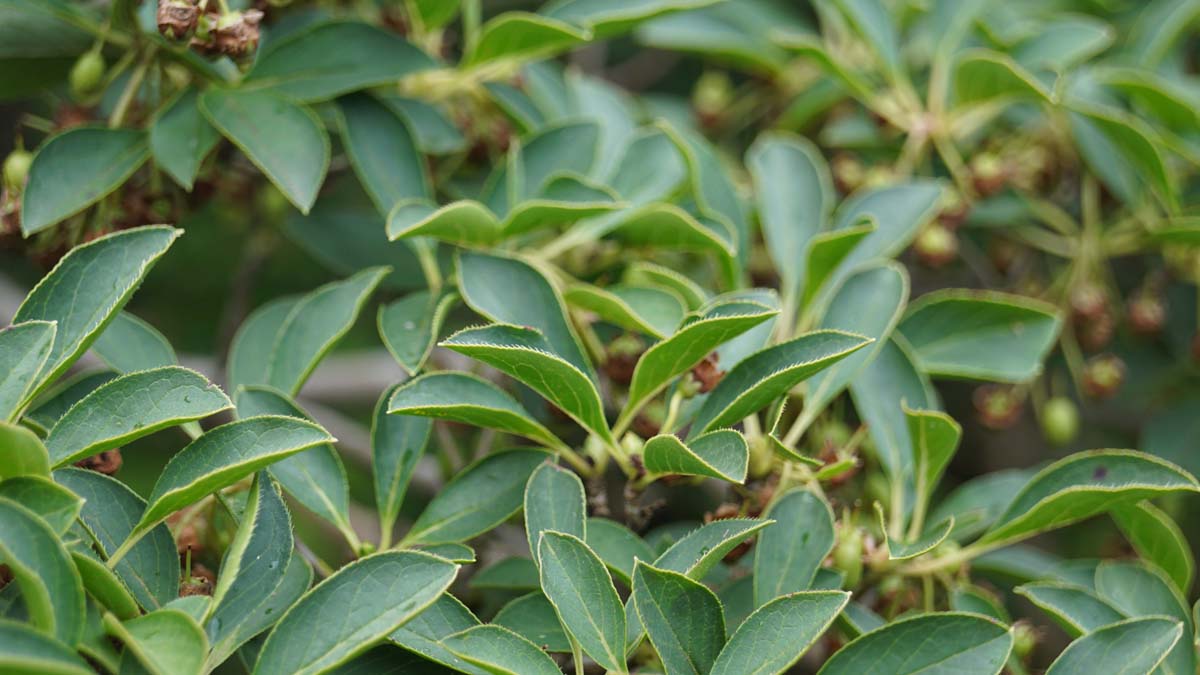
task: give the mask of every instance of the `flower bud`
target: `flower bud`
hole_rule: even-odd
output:
[[[1094,356],[1086,363],[1082,379],[1082,386],[1085,394],[1094,398],[1109,398],[1115,394],[1123,382],[1125,371],[1125,365],[1122,359],[1111,353]]]
[[[199,7],[191,0],[159,0],[156,17],[158,30],[163,36],[173,39],[180,40],[185,38],[195,30],[199,17]]]
[[[1054,397],[1045,402],[1041,414],[1041,422],[1044,438],[1053,445],[1065,445],[1074,440],[1078,433],[1080,424],[1077,406],[1071,399],[1064,397]]]
[[[32,154],[24,149],[19,148],[12,151],[6,159],[3,165],[3,176],[4,184],[10,191],[17,192],[21,191],[24,187],[32,160]]]
[[[72,68],[69,74],[69,83],[71,92],[74,98],[81,100],[89,98],[98,93],[104,83],[105,65],[102,55],[94,50],[81,55]]]

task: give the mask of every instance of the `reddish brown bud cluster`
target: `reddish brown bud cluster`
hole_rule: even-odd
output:
[[[94,471],[107,475],[114,475],[121,467],[124,462],[119,448],[104,451],[96,455],[86,458],[75,463],[77,467]]]
[[[691,370],[691,374],[699,384],[698,393],[708,393],[718,385],[726,372],[718,367],[719,356],[716,352],[712,352]]]
[[[1097,351],[1106,347],[1112,340],[1116,327],[1116,319],[1113,314],[1108,293],[1101,285],[1089,282],[1085,282],[1075,286],[1070,292],[1069,301],[1072,317],[1080,343],[1087,351]]]
[[[1109,398],[1115,394],[1123,383],[1126,367],[1124,361],[1114,354],[1107,353],[1093,357],[1086,363],[1082,377],[1081,385],[1085,394],[1091,397],[1100,399]]]
[[[976,388],[973,395],[973,402],[978,414],[978,418],[983,425],[989,428],[998,430],[1012,427],[1021,417],[1024,398],[1012,387],[995,384],[989,384]]]
[[[157,19],[158,31],[166,37],[176,40],[190,39],[189,46],[199,53],[212,55],[219,54],[236,58],[243,57],[255,51],[260,40],[260,26],[264,12],[253,9],[237,12],[219,13],[214,2],[203,12],[194,0],[159,0]]]

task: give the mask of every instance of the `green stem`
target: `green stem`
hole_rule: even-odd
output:
[[[109,119],[109,128],[117,128],[122,124],[132,102],[135,98],[149,67],[150,62],[149,53],[138,65],[130,77]]]
[[[572,637],[568,636],[571,647],[572,658],[574,663],[574,668],[576,675],[584,675],[585,671],[582,651],[580,646],[576,640]]]
[[[106,561],[106,565],[109,569],[113,569],[120,561],[157,523],[134,531],[129,536]]]
[[[465,0],[462,4],[462,19],[464,35],[465,53],[469,54],[474,50],[479,38],[480,28],[482,21],[482,4],[481,0]]]

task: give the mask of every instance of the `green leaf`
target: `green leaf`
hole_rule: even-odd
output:
[[[414,474],[418,462],[423,455],[432,427],[432,421],[413,416],[389,414],[389,405],[399,384],[384,392],[377,403],[372,416],[371,437],[371,465],[377,506],[384,538],[389,539],[391,531],[399,514],[410,482]]]
[[[1014,589],[1016,593],[1023,596],[1048,614],[1067,630],[1068,634],[1074,637],[1090,633],[1104,626],[1123,620],[1124,615],[1090,589],[1070,583],[1050,581],[1026,584]]]
[[[994,544],[1015,541],[1107,511],[1116,506],[1175,492],[1198,492],[1200,487],[1192,476],[1171,464],[1146,454],[1123,450],[1094,450],[1075,454],[1051,464],[1034,476],[1018,494],[990,530],[982,536],[978,543]]]
[[[807,591],[784,595],[765,604],[748,617],[731,637],[720,654],[711,671],[712,675],[734,675],[740,673],[781,673],[791,667],[828,628],[846,605],[850,597],[849,593],[834,591]]]
[[[876,223],[876,229],[865,237],[842,261],[829,284],[830,289],[836,287],[839,281],[865,262],[878,258],[892,258],[910,243],[918,231],[938,213],[940,200],[944,189],[941,183],[929,180],[916,180],[896,185],[857,192],[841,204],[835,214],[835,231],[860,226],[864,221]]]
[[[760,607],[779,597],[810,589],[817,571],[832,550],[835,541],[834,518],[829,505],[818,496],[806,490],[797,489],[788,492],[773,503],[764,515],[776,522],[762,532],[755,547],[753,566],[753,585],[754,607]]]
[[[657,568],[680,572],[695,580],[701,580],[727,554],[748,538],[776,521],[765,519],[735,518],[718,520],[695,529],[674,544],[655,560],[653,564]]]
[[[886,72],[898,74],[902,68],[900,49],[900,39],[897,28],[893,21],[893,15],[881,0],[838,0],[837,3],[851,25],[880,59]]]
[[[726,3],[719,3],[714,6],[658,18],[639,27],[636,34],[640,43],[666,50],[705,54],[759,74],[772,75],[782,70],[787,59],[787,54],[776,48],[768,38],[770,33],[779,28],[796,29],[791,21],[781,21],[783,12],[773,11],[778,6],[766,3],[744,3],[736,7]]]
[[[415,377],[423,367],[437,339],[449,310],[458,302],[458,294],[450,292],[435,298],[427,291],[418,291],[390,304],[381,305],[377,317],[378,331],[385,346],[410,377]]]
[[[440,642],[444,638],[480,624],[479,620],[462,603],[449,593],[443,593],[427,608],[388,636],[389,640],[405,649],[459,672],[464,672],[473,675],[486,675],[487,671],[466,662],[447,650]]]
[[[1004,510],[1017,492],[1025,485],[1033,474],[1032,470],[1001,470],[966,481],[957,487],[941,500],[930,513],[929,522],[940,522],[957,513],[955,530],[951,534],[951,538],[960,541],[978,535],[988,528]]]
[[[1164,616],[1182,622],[1186,635],[1193,635],[1194,627],[1186,600],[1181,593],[1161,571],[1156,568],[1131,562],[1106,561],[1097,566],[1094,577],[1096,590],[1101,597],[1128,617],[1133,618],[1153,616]],[[1191,641],[1180,641],[1170,652],[1163,664],[1162,672],[1175,674],[1192,673],[1196,668],[1196,651]]]
[[[526,437],[558,450],[566,448],[565,444],[538,422],[511,396],[486,380],[464,372],[434,372],[415,378],[396,389],[388,404],[388,414],[423,416],[449,420],[498,430]]]
[[[477,562],[475,550],[469,546],[459,543],[440,543],[442,544],[420,545],[414,547],[415,549],[435,555],[455,563],[468,564]]]
[[[145,133],[139,130],[96,127],[79,127],[62,132],[52,137],[39,148],[33,159],[21,205],[21,226],[23,235],[27,237],[69,217],[100,200],[124,183],[149,157],[150,151]]]
[[[606,37],[620,33],[644,21],[660,16],[699,8],[714,4],[718,0],[638,0],[614,3],[607,0],[557,0],[542,7],[541,14],[588,28],[598,37]]]
[[[906,675],[937,670],[944,672],[965,672],[996,675],[1003,669],[1013,645],[1012,634],[1006,627],[992,619],[978,615],[948,612],[923,614],[895,621],[855,639],[833,655],[820,670],[821,675],[884,673],[891,675]]]
[[[94,341],[114,315],[127,301],[152,266],[183,231],[165,226],[148,226],[112,233],[71,249],[28,295],[13,317],[14,324],[30,321],[53,321],[58,323],[54,343],[33,396],[64,372]]]
[[[221,390],[198,373],[178,366],[167,367],[133,373],[111,380],[89,394],[67,412],[50,431],[46,441],[53,467],[58,468],[123,445],[157,431],[204,418],[229,408],[233,405]]]
[[[812,237],[805,248],[807,259],[799,304],[800,308],[806,308],[825,288],[833,273],[862,240],[877,229],[873,222],[867,221],[860,225],[853,226],[834,231],[819,233]]]
[[[75,651],[54,638],[27,625],[6,619],[0,619],[0,670],[18,675],[27,673],[31,675],[35,673],[61,675],[91,675],[95,672]]]
[[[949,377],[1016,382],[1028,381],[1041,372],[1042,362],[1055,342],[1062,323],[1054,307],[1024,297],[991,292],[948,289],[924,295],[911,305],[899,328],[912,347],[925,372]]]
[[[155,164],[186,190],[191,191],[196,177],[203,161],[220,140],[220,135],[205,118],[199,107],[199,91],[190,88],[183,91],[155,115],[151,123],[149,134],[149,145]]]
[[[413,551],[388,551],[365,557],[342,568],[309,591],[280,619],[263,646],[254,670],[255,675],[321,673],[363,652],[431,605],[454,580],[458,566],[435,556]],[[353,607],[354,611],[347,613],[346,607]]]
[[[212,647],[205,664],[206,671],[210,670],[229,659],[239,648],[274,624],[311,586],[313,574],[311,568],[294,550],[283,564],[282,578],[269,589],[255,589],[253,596],[230,598],[221,606],[216,608],[206,627]],[[244,582],[237,583],[234,592],[240,594],[253,576],[248,567],[243,573]],[[274,561],[260,561],[255,562],[254,569],[258,570]],[[214,624],[219,619],[220,625]]]
[[[465,148],[466,140],[462,132],[450,119],[443,109],[423,100],[392,95],[383,95],[380,100],[404,120],[411,131],[419,148],[423,153],[437,155],[452,154]]]
[[[442,642],[448,650],[470,663],[476,664],[497,675],[558,675],[562,672],[554,661],[536,645],[513,631],[498,625],[480,625],[444,638]]]
[[[1046,675],[1069,675],[1101,672],[1128,675],[1141,675],[1151,673],[1161,664],[1183,633],[1182,623],[1163,617],[1154,617],[1128,620],[1104,626],[1071,643],[1050,666]],[[1114,662],[1114,655],[1119,655],[1119,661]]]
[[[900,538],[888,533],[885,539],[889,559],[896,560],[907,560],[931,552],[950,536],[954,529],[955,523],[954,515],[928,528],[920,536]],[[888,529],[883,505],[876,501],[874,505],[881,531],[887,533]]]
[[[1149,502],[1119,505],[1110,511],[1111,516],[1141,558],[1156,565],[1166,573],[1180,590],[1186,594],[1190,588],[1195,566],[1190,545],[1179,527],[1169,515]]]
[[[711,429],[732,424],[761,409],[805,379],[837,362],[869,343],[869,339],[837,331],[813,331],[788,342],[763,349],[734,366],[708,396],[693,421],[691,434],[695,436]]]
[[[504,606],[493,619],[493,623],[509,629],[550,652],[563,653],[570,653],[572,649],[570,641],[561,624],[553,606],[541,591],[536,591],[515,599]],[[534,575],[534,587],[537,588],[536,569],[532,567]]]
[[[913,464],[915,480],[916,504],[923,516],[935,489],[958,446],[962,435],[962,428],[953,418],[946,414],[935,410],[913,410],[902,404],[907,422],[913,454]]]
[[[509,11],[496,16],[485,23],[475,44],[471,46],[463,61],[464,66],[474,67],[502,59],[514,59],[531,60],[547,57],[566,50],[591,38],[591,32],[551,18],[526,12]]]
[[[42,434],[46,434],[71,407],[89,393],[101,385],[115,378],[118,374],[112,371],[100,371],[89,373],[83,373],[68,378],[47,390],[36,404],[23,415],[22,423]]]
[[[126,312],[118,312],[90,348],[109,366],[120,373],[129,373],[178,364],[178,360],[174,350],[164,336],[152,326],[141,319]]]
[[[248,89],[266,88],[292,99],[304,102],[327,100],[344,93],[396,81],[408,75],[435,67],[435,62],[422,51],[394,33],[367,24],[355,22],[327,22],[272,43],[258,55],[242,86]]]
[[[624,525],[607,518],[587,518],[585,542],[601,559],[613,574],[617,575],[627,585],[631,583],[636,560],[654,560],[658,555],[644,540]]]
[[[33,389],[39,381],[38,377],[48,358],[55,340],[56,323],[44,321],[30,321],[0,329],[0,362],[5,364],[6,371],[0,375],[0,421],[15,421]]]
[[[539,330],[550,344],[553,352],[567,361],[594,380],[594,373],[577,336],[567,318],[561,296],[542,271],[520,259],[463,251],[458,256],[457,266],[459,290],[464,300],[473,310],[495,322],[529,327]]]
[[[1160,142],[1156,133],[1146,122],[1125,112],[1108,107],[1075,101],[1070,104],[1072,115],[1085,121],[1102,134],[1119,154],[1136,172],[1137,179],[1148,184],[1169,204],[1175,204],[1176,194],[1173,177],[1159,148]],[[1084,138],[1076,141],[1082,143]]]
[[[528,449],[517,449],[493,453],[481,459],[460,472],[440,490],[417,519],[405,538],[405,543],[448,543],[465,541],[493,528],[521,509],[525,487],[531,474],[549,455],[544,451]]]
[[[599,392],[589,375],[558,354],[546,336],[538,330],[512,325],[497,324],[479,328],[469,328],[457,333],[439,344],[444,347],[481,361],[507,374],[532,388],[585,428],[609,443],[615,442],[606,420]]]
[[[409,5],[421,19],[424,26],[428,28],[439,28],[450,22],[459,12],[460,0],[410,0]]]
[[[64,535],[78,516],[82,507],[83,500],[70,491],[54,482],[47,476],[26,475],[8,478],[0,481],[0,497],[5,497],[27,508],[48,524],[55,533],[60,536]]]
[[[687,307],[690,311],[698,310],[709,301],[709,293],[689,277],[674,270],[651,262],[643,261],[635,261],[626,268],[624,278],[626,283],[656,286],[673,291],[684,300]]]
[[[273,463],[307,449],[336,440],[314,423],[284,416],[261,416],[232,422],[209,431],[177,453],[163,469],[148,499],[148,505],[137,525],[137,533],[149,529],[172,513]]]
[[[613,583],[600,559],[578,538],[568,534],[547,531],[543,533],[537,548],[540,565],[540,577],[542,590],[553,605],[562,624],[587,655],[605,668],[622,673],[627,672],[624,654],[624,644],[626,627],[623,609]]]
[[[628,400],[621,416],[622,420],[629,417],[646,401],[657,394],[675,377],[691,369],[719,346],[776,315],[778,311],[761,304],[749,302],[715,302],[711,307],[688,318],[671,337],[652,346],[638,360],[630,384]]]
[[[71,555],[82,582],[84,590],[102,606],[122,620],[134,618],[141,615],[141,610],[137,602],[121,580],[99,560],[90,555],[74,551]]]
[[[980,49],[974,49],[963,52],[955,67],[954,95],[959,104],[988,104],[995,105],[1024,100],[1049,103],[1053,100],[1052,94],[1041,81],[1010,57],[1002,53]]]
[[[602,288],[581,282],[574,284],[563,294],[568,304],[595,312],[600,319],[629,330],[661,339],[672,334],[683,318],[685,309],[682,299],[675,292],[655,287],[622,284]]]
[[[736,255],[734,236],[728,225],[722,221],[703,215],[697,215],[675,205],[666,203],[652,203],[622,212],[614,218],[609,235],[631,247],[642,248],[660,248],[716,254],[721,261]]]
[[[79,518],[104,559],[110,557],[130,535],[145,509],[145,501],[121,482],[102,474],[82,469],[66,468],[54,472],[54,480],[85,500]],[[177,597],[180,577],[180,562],[175,542],[166,525],[159,525],[148,532],[112,569],[141,606],[148,611],[159,608]]]
[[[212,89],[201,95],[200,107],[210,122],[251,160],[302,213],[308,213],[324,180],[330,159],[329,139],[317,116],[308,108],[268,92]]]
[[[65,644],[74,646],[82,637],[85,615],[85,598],[81,580],[68,552],[54,531],[32,511],[8,498],[0,497],[0,556],[11,571],[14,582],[18,585],[32,624]]]
[[[360,181],[381,214],[386,215],[401,200],[430,197],[431,189],[424,159],[419,152],[408,126],[384,104],[367,94],[355,94],[338,99],[340,130],[349,158]]]
[[[521,557],[507,557],[480,570],[472,576],[469,583],[472,589],[494,589],[520,591],[525,591],[539,588],[538,571],[536,563],[529,558]]]
[[[273,300],[252,311],[239,328],[232,341],[226,367],[226,385],[229,391],[236,393],[243,386],[267,384],[270,376],[270,366],[277,337],[292,311],[303,299],[298,297],[287,297]]]
[[[1013,52],[1015,59],[1032,70],[1047,69],[1062,72],[1098,54],[1113,43],[1116,32],[1108,23],[1093,17],[1062,14],[1040,23],[1036,33],[1016,46]]]
[[[549,530],[568,534],[584,540],[586,531],[586,496],[582,482],[575,473],[547,461],[536,468],[530,476],[524,491],[525,530],[531,553],[536,551],[542,532]]]
[[[0,422],[0,479],[7,479],[20,476],[46,476],[50,474],[49,467],[48,451],[35,433],[22,426]]]
[[[123,642],[127,648],[124,659],[135,658],[152,675],[200,675],[208,645],[206,636],[195,620],[181,610],[164,608],[134,619],[122,622],[111,615],[105,616],[104,625],[109,634]]]
[[[321,444],[278,461],[268,467],[269,474],[294,498],[312,512],[332,523],[344,532],[351,531],[349,508],[349,485],[345,469],[337,452],[331,444]],[[246,387],[240,389],[236,397],[239,417],[248,418],[265,415],[279,415],[314,423],[313,419],[292,400],[278,391],[267,387]]]
[[[739,432],[729,429],[722,429],[706,433],[691,439],[685,444],[677,436],[670,434],[661,434],[646,441],[643,450],[643,459],[646,469],[650,474],[703,476],[740,484],[746,480],[749,458],[749,449],[745,439]]]
[[[678,572],[659,570],[638,560],[634,571],[632,600],[650,640],[659,656],[668,675],[684,674],[705,675],[710,671],[725,641],[725,623],[720,602],[708,588]]]

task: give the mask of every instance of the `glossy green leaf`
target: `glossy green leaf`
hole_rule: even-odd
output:
[[[555,662],[536,645],[513,631],[498,625],[480,625],[442,639],[443,644],[450,651],[466,661],[480,666],[489,672],[498,675],[559,675],[561,671]]]
[[[1135,504],[1125,504],[1117,506],[1110,511],[1111,516],[1141,558],[1156,565],[1165,572],[1182,592],[1187,593],[1190,588],[1195,566],[1191,548],[1184,534],[1169,515],[1148,501]]]
[[[530,476],[525,488],[523,501],[525,529],[531,552],[536,552],[542,532],[549,530],[568,534],[584,540],[586,532],[586,496],[582,482],[575,473],[548,462],[537,467]]]
[[[1147,675],[1155,670],[1179,640],[1183,632],[1182,623],[1162,617],[1154,617],[1128,620],[1108,625],[1091,632],[1068,645],[1046,672],[1050,675],[1069,675],[1103,672],[1118,675]]]
[[[417,519],[404,539],[409,543],[447,543],[467,540],[491,529],[516,513],[522,506],[525,487],[531,474],[549,455],[544,451],[528,449],[516,449],[494,453],[483,458],[460,472],[441,489]]]
[[[0,670],[15,675],[51,674],[56,675],[90,675],[95,672],[75,651],[54,638],[26,624],[6,619],[0,619]]]
[[[1173,177],[1159,147],[1156,133],[1146,122],[1125,112],[1105,106],[1073,102],[1070,107],[1073,115],[1085,120],[1103,135],[1119,155],[1120,159],[1129,164],[1136,172],[1137,179],[1149,185],[1170,205],[1175,202],[1175,187]],[[1077,139],[1081,144],[1087,139]]]
[[[249,568],[243,571],[243,578],[248,581],[235,584],[233,596],[228,596],[222,606],[216,608],[206,627],[212,647],[205,664],[206,670],[211,670],[228,659],[241,647],[271,626],[311,587],[313,571],[298,553],[293,552],[283,564],[281,579],[269,589],[255,589],[253,594],[241,595],[242,590],[250,591],[246,585],[253,576]],[[269,571],[272,560],[255,561],[254,570],[260,570],[264,565]]]
[[[1055,342],[1061,323],[1054,307],[1022,297],[990,292],[945,290],[926,294],[911,305],[899,328],[912,347],[925,372],[949,377],[1017,382],[1027,381],[1041,372],[1042,362]]]
[[[290,417],[276,416],[260,416],[229,423],[209,431],[176,454],[162,471],[148,499],[148,505],[137,526],[137,531],[147,530],[174,512],[271,464],[302,451],[335,440],[318,425]]]
[[[536,591],[517,598],[502,607],[493,619],[493,623],[509,629],[549,652],[562,653],[571,653],[570,641],[561,624],[553,606],[542,592]],[[538,586],[535,569],[534,587]]]
[[[837,591],[804,591],[780,596],[759,608],[745,620],[725,645],[711,671],[712,675],[732,675],[745,672],[778,673],[785,671],[803,656],[829,627],[847,604],[851,594]]]
[[[928,527],[918,536],[896,537],[888,532],[887,521],[883,507],[881,503],[875,501],[875,509],[881,531],[887,533],[885,540],[889,559],[898,560],[910,559],[931,552],[950,536],[954,529],[956,519],[952,516],[943,521]]]
[[[174,179],[183,189],[191,190],[202,163],[220,140],[220,135],[204,117],[199,106],[199,93],[193,89],[187,89],[157,113],[151,123],[149,134],[149,145],[155,164]]]
[[[372,469],[377,506],[382,528],[387,539],[399,514],[410,482],[414,474],[417,463],[423,455],[432,427],[432,421],[414,416],[389,414],[389,404],[398,386],[394,386],[383,393],[374,410],[371,429]]]
[[[1107,48],[1114,41],[1116,34],[1112,26],[1096,18],[1080,15],[1062,14],[1040,23],[1036,34],[1021,42],[1013,51],[1014,58],[1027,67],[1035,70],[1046,69],[1062,72],[1086,60]]]
[[[814,577],[833,547],[835,539],[834,518],[829,505],[817,495],[806,490],[797,489],[788,492],[773,502],[764,515],[776,522],[762,531],[755,547],[753,563],[753,605],[759,607],[779,597],[811,588]]]
[[[0,480],[0,497],[5,497],[29,509],[44,521],[60,536],[65,534],[79,514],[82,507],[82,499],[67,489],[59,485],[46,476],[24,475]]]
[[[884,72],[898,73],[902,67],[900,49],[900,37],[891,12],[881,0],[838,0],[837,3],[850,24],[876,54],[882,63]]]
[[[511,11],[502,13],[485,23],[476,42],[464,57],[463,64],[467,66],[477,66],[503,59],[518,59],[529,60],[550,56],[590,39],[590,30],[578,28],[567,23],[540,15],[526,12]]]
[[[48,451],[35,433],[24,427],[0,421],[0,479],[7,479],[20,476],[46,476],[50,474],[49,467]]]
[[[201,419],[230,408],[232,404],[221,390],[198,373],[178,366],[167,367],[133,373],[111,380],[86,396],[66,413],[51,430],[46,441],[53,467],[58,468],[123,445],[159,430]]]
[[[626,268],[624,278],[626,283],[656,286],[673,291],[684,300],[690,311],[698,310],[709,301],[709,293],[704,288],[687,276],[667,267],[646,261],[635,261]]]
[[[913,452],[913,464],[915,480],[916,503],[923,516],[931,497],[939,482],[942,475],[958,447],[962,434],[962,428],[953,418],[946,414],[935,410],[913,410],[903,405]]]
[[[127,301],[152,266],[183,231],[164,226],[148,226],[116,232],[71,249],[28,295],[13,317],[14,324],[30,321],[53,321],[57,323],[54,345],[39,379],[41,383],[34,391],[39,391],[60,375],[90,346],[112,317]]]
[[[318,118],[310,109],[268,92],[213,89],[201,95],[200,107],[209,121],[244,153],[301,212],[308,213],[324,180],[330,159],[329,139]]]
[[[208,645],[206,636],[195,620],[181,610],[164,608],[143,616],[121,622],[111,615],[105,617],[105,626],[110,634],[125,644],[126,650],[123,660],[135,658],[145,670],[154,675],[200,675]]]
[[[865,221],[876,223],[876,229],[865,237],[843,260],[828,287],[837,287],[837,282],[865,262],[873,259],[893,257],[908,245],[920,229],[936,215],[944,188],[939,182],[928,180],[916,180],[896,185],[856,192],[839,206],[834,217],[836,231],[859,226]]]
[[[1156,568],[1132,562],[1116,561],[1104,561],[1095,568],[1095,587],[1099,596],[1128,617],[1135,618],[1154,616],[1168,617],[1182,623],[1185,634],[1192,635],[1194,631],[1191,612],[1183,595],[1161,571]],[[1180,641],[1170,651],[1162,665],[1163,672],[1172,674],[1192,673],[1196,668],[1196,650],[1189,641]]]
[[[28,187],[24,192],[20,210],[22,233],[27,237],[71,216],[98,201],[124,183],[149,157],[150,149],[145,132],[132,129],[112,129],[100,127],[79,127],[54,135],[39,148],[29,169]]]
[[[736,253],[734,235],[727,223],[710,217],[695,214],[672,204],[662,203],[653,203],[625,211],[614,217],[609,236],[632,247],[669,249],[716,254],[721,260],[729,258]]]
[[[585,542],[601,559],[613,574],[617,575],[625,584],[630,584],[636,560],[651,561],[657,557],[656,552],[640,537],[624,525],[607,518],[592,517],[587,520]]]
[[[611,36],[647,20],[673,13],[695,9],[714,4],[718,0],[626,0],[622,2],[612,2],[608,0],[558,0],[548,4],[540,11],[545,15],[588,28],[598,36]]]
[[[102,474],[82,469],[66,468],[54,472],[54,480],[85,500],[79,518],[104,559],[110,557],[130,535],[145,509],[145,501],[121,482]],[[112,568],[140,605],[148,611],[162,606],[178,596],[178,587],[181,574],[179,557],[174,539],[165,524],[153,528]]]
[[[242,85],[246,88],[266,88],[290,98],[302,101],[326,100],[347,92],[396,81],[403,77],[435,66],[434,61],[422,51],[394,33],[367,24],[354,22],[327,22],[296,33],[270,45],[260,53]]]
[[[30,321],[0,329],[0,361],[6,365],[6,371],[0,377],[0,421],[15,421],[31,392],[39,381],[38,377],[50,354],[55,340],[56,323],[44,321]]]
[[[446,649],[441,643],[442,639],[480,624],[479,620],[462,603],[449,593],[443,593],[428,607],[388,636],[389,641],[423,657],[459,672],[475,675],[486,675],[487,671],[466,662]]]
[[[702,526],[692,531],[672,545],[652,563],[657,568],[680,572],[695,580],[700,580],[727,554],[748,538],[774,522],[769,519],[736,518],[719,520]]]
[[[451,120],[443,109],[423,100],[392,95],[381,96],[381,101],[388,106],[407,123],[420,150],[426,154],[441,155],[457,152],[463,149],[466,144],[466,139],[461,131]]]
[[[974,49],[963,53],[955,67],[954,95],[959,104],[990,104],[994,105],[1023,100],[1049,103],[1052,99],[1052,94],[1043,83],[1008,55],[988,50]]]
[[[69,554],[53,529],[32,511],[6,497],[0,497],[0,553],[21,593],[32,624],[67,645],[74,645],[82,638],[85,615],[85,597],[81,580]]]
[[[634,570],[632,600],[649,638],[661,660],[667,675],[705,675],[709,673],[725,641],[725,624],[720,601],[708,588],[678,572],[657,569],[639,560]]]
[[[141,319],[126,312],[118,312],[90,348],[109,366],[120,373],[129,373],[174,365],[179,362],[173,348],[164,336],[152,326]]]
[[[723,429],[706,433],[688,440],[686,444],[673,434],[662,434],[645,441],[642,458],[646,469],[650,474],[703,476],[742,484],[746,479],[749,460],[749,449],[744,437],[735,430]]]
[[[1074,637],[1092,632],[1104,626],[1123,620],[1124,615],[1089,588],[1063,582],[1038,582],[1023,585],[1015,589],[1016,593],[1023,596],[1051,616]]]
[[[730,425],[761,409],[800,382],[846,357],[871,342],[866,338],[837,331],[814,331],[787,342],[757,352],[732,368],[708,396],[692,423],[693,436],[717,427]]]
[[[833,273],[862,240],[876,230],[875,224],[869,221],[862,224],[841,229],[817,234],[808,241],[805,251],[807,262],[804,268],[804,276],[799,304],[801,308],[808,307],[814,298],[824,290]]]
[[[683,318],[685,309],[682,299],[672,291],[653,287],[620,284],[603,288],[584,283],[575,283],[563,295],[569,304],[595,313],[600,319],[632,331],[641,333],[660,339],[667,337],[673,332]]]
[[[388,414],[411,415],[445,419],[498,430],[526,437],[556,449],[565,448],[564,444],[542,425],[511,396],[494,385],[476,376],[460,372],[436,372],[420,376],[398,387],[388,403]]]
[[[611,443],[613,439],[606,420],[599,392],[589,375],[555,352],[553,346],[544,334],[537,330],[511,325],[498,324],[479,328],[470,328],[456,333],[439,345],[484,362],[528,385],[588,430]]]
[[[336,666],[365,651],[380,639],[394,631],[433,603],[454,580],[458,566],[435,556],[413,551],[379,553],[363,558],[344,567],[309,591],[283,616],[267,638],[254,669],[255,675],[319,673]],[[347,606],[354,606],[355,612],[345,612]]]
[[[927,613],[895,621],[859,637],[834,654],[821,669],[821,675],[856,674],[905,675],[936,670],[943,672],[966,672],[997,675],[1003,669],[1013,645],[1012,634],[1006,627],[992,619],[977,615],[961,613]]]
[[[232,341],[226,365],[226,385],[229,390],[235,393],[244,386],[266,384],[269,380],[273,350],[282,327],[302,298],[298,297],[285,297],[268,302],[250,313],[239,328]]]
[[[268,471],[290,495],[311,511],[346,531],[350,530],[349,499],[349,487],[345,469],[337,452],[331,444],[321,444],[270,464]],[[279,415],[314,423],[313,419],[292,400],[278,391],[267,387],[244,387],[236,395],[238,415],[243,418],[267,415]]]
[[[605,668],[622,673],[627,672],[624,654],[624,644],[626,627],[624,613],[613,583],[600,559],[577,537],[551,531],[543,532],[537,548],[540,562],[540,575],[542,590],[553,605],[564,627],[579,644],[585,653]]]
[[[478,589],[495,589],[523,591],[539,588],[538,572],[535,562],[529,558],[521,557],[507,557],[480,570],[473,575],[470,580],[470,587]]]
[[[121,580],[99,560],[88,554],[77,552],[71,552],[72,558],[80,577],[85,591],[108,611],[121,620],[131,619],[141,615],[141,610],[137,602]]]
[[[431,191],[424,158],[420,154],[408,126],[381,102],[367,94],[356,94],[340,98],[338,104],[341,133],[349,158],[360,181],[382,215],[386,214],[399,202],[406,199],[428,197]]]
[[[387,349],[411,378],[419,373],[436,342],[447,314],[458,301],[456,293],[446,293],[436,298],[427,291],[417,291],[395,302],[381,306],[377,316],[378,331]]]

